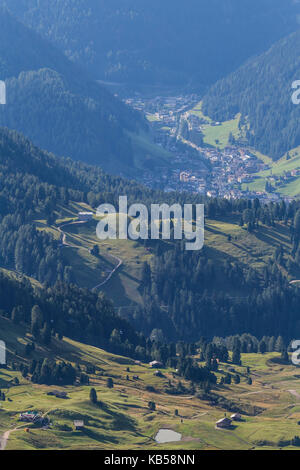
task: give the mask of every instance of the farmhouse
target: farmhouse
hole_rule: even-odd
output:
[[[188,182],[190,177],[191,177],[191,174],[188,172],[184,171],[180,173],[180,181],[183,182]]]
[[[76,431],[84,429],[84,421],[82,420],[75,420],[74,423],[75,430],[78,430]]]
[[[68,398],[67,393],[67,392],[55,390],[51,391],[46,394],[49,396],[56,396],[54,397],[64,399]]]
[[[163,364],[161,362],[157,361],[153,361],[149,363],[150,367],[153,368],[159,368],[163,367]]]
[[[163,377],[163,375],[161,371],[157,370],[154,372],[154,376],[159,377]]]
[[[242,415],[240,413],[236,413],[231,415],[231,419],[234,421],[241,421],[242,419]]]
[[[226,418],[223,418],[218,421],[217,420],[216,427],[218,428],[225,429],[229,429],[231,427],[231,423],[232,423],[231,419],[224,417]]]
[[[34,423],[40,420],[41,419],[41,415],[39,413],[31,411],[26,412],[22,413],[19,416],[19,421],[26,422],[30,422]]]
[[[79,212],[78,217],[79,220],[82,221],[89,221],[93,219],[93,213],[91,212]]]

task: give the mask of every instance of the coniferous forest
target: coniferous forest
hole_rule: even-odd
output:
[[[0,0],[0,450],[101,450],[99,463],[133,468],[150,464],[196,464],[196,450],[294,450],[300,447],[299,415],[300,313],[300,1],[291,0]]]

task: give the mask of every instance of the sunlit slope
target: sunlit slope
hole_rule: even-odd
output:
[[[276,193],[278,193],[282,196],[288,196],[295,197],[300,195],[300,176],[296,174],[294,175],[290,173],[298,169],[300,174],[300,147],[298,147],[285,154],[282,158],[276,162],[269,164],[270,168],[255,175],[254,181],[246,185],[242,185],[245,187],[247,186],[250,190],[265,191],[266,181],[270,181]]]
[[[62,235],[58,227],[63,226],[63,231],[66,235],[66,246],[61,247],[68,265],[72,266],[73,270],[74,282],[80,286],[91,289],[97,287],[98,291],[103,291],[114,301],[116,308],[129,308],[132,303],[141,303],[139,286],[141,278],[141,272],[144,260],[150,262],[153,253],[142,244],[129,240],[107,240],[101,241],[97,238],[96,231],[97,221],[96,217],[87,223],[81,224],[67,225],[77,220],[79,211],[94,211],[88,204],[76,204],[71,202],[68,207],[59,208],[60,215],[53,225],[48,226],[44,218],[36,222],[39,229],[49,231],[59,240]],[[96,244],[99,248],[100,256],[96,257],[89,252]],[[121,265],[107,282],[109,275],[118,265],[121,260]]]
[[[97,238],[96,231],[97,222],[96,215],[92,221],[82,224],[67,225],[63,227],[68,246],[61,247],[68,265],[72,266],[73,281],[81,287],[92,288],[98,286],[98,291],[104,291],[114,302],[116,308],[130,309],[136,303],[140,304],[142,291],[140,285],[143,262],[153,263],[156,249],[142,243],[129,240],[107,240],[101,241]],[[205,228],[205,241],[204,246],[216,269],[226,261],[237,263],[243,267],[256,269],[260,275],[270,259],[273,258],[276,248],[282,247],[284,251],[284,260],[288,260],[292,248],[291,244],[289,227],[281,223],[276,223],[274,227],[270,227],[260,224],[258,229],[250,233],[245,226],[241,227],[239,218],[230,217],[217,220],[206,219]],[[78,212],[82,210],[92,211],[91,207],[85,204],[75,204],[71,202],[68,207],[59,208],[60,216],[53,225],[47,227],[45,219],[37,221],[38,229],[50,231],[58,239],[62,236],[58,227],[77,220]],[[96,244],[99,248],[100,254],[97,258],[89,252]],[[162,249],[170,249],[170,243],[161,241]],[[108,280],[109,274],[116,268],[113,274]],[[284,267],[282,267],[283,274],[287,275]],[[117,267],[121,260],[121,265]]]
[[[96,348],[65,338],[61,341],[54,339],[50,348],[38,346],[31,358],[50,357],[69,361],[79,366],[83,372],[88,365],[96,365],[96,374],[90,374],[90,387],[81,385],[62,387],[33,384],[16,371],[0,369],[0,385],[6,396],[6,401],[1,403],[0,435],[19,426],[18,416],[21,411],[34,410],[47,415],[52,423],[50,429],[40,430],[29,427],[29,432],[24,431],[26,425],[10,434],[7,449],[141,449],[241,449],[266,448],[278,449],[299,433],[300,398],[299,371],[295,366],[278,364],[272,360],[279,354],[243,354],[241,366],[221,363],[217,372],[218,384],[224,373],[239,373],[242,383],[218,387],[212,393],[239,409],[245,419],[230,430],[216,430],[215,423],[229,411],[219,406],[212,406],[209,400],[202,398],[197,386],[195,396],[189,390],[189,384],[175,375],[173,369],[162,369],[163,377],[156,377],[153,370],[146,364],[135,364],[133,360],[111,354]],[[32,339],[22,327],[14,325],[9,321],[0,317],[0,327],[7,343],[10,360],[24,361],[24,345]],[[180,442],[160,445],[155,442],[154,437],[160,428],[173,429],[183,435]],[[167,393],[169,380],[175,387],[181,380],[187,391],[175,396]],[[66,391],[69,399],[59,399],[46,394],[55,389]],[[100,405],[92,405],[88,398],[91,386],[95,387]],[[72,422],[79,418],[85,422],[85,430],[77,433]],[[106,383],[108,376],[114,379],[114,389],[108,389]],[[253,384],[247,385],[247,367],[250,367]],[[149,411],[148,401],[156,402],[156,411]],[[17,377],[20,385],[13,385],[12,380]]]

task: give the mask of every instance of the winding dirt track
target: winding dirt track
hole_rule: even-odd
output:
[[[12,429],[14,430],[6,431],[0,438],[0,450],[5,450],[7,443],[8,440],[11,432],[12,432],[16,429]]]
[[[61,246],[74,248],[79,249],[74,245],[72,245],[67,242],[67,235],[62,229],[67,226],[71,225],[87,223],[84,221],[77,221],[61,225],[58,229],[61,234]],[[95,290],[107,284],[110,280],[115,272],[120,268],[123,263],[122,259],[110,254],[110,257],[114,258],[118,263],[115,267],[109,274],[106,279],[92,288],[91,290]],[[7,431],[0,437],[0,450],[5,450],[9,438],[11,433],[23,428],[21,426]],[[89,251],[89,249],[85,247],[81,247],[83,248]]]
[[[12,429],[7,431],[1,436],[0,437],[0,450],[5,450],[5,449],[11,433],[25,428],[27,427],[26,423],[24,426],[24,424]],[[52,410],[48,410],[47,412],[42,415],[42,417],[44,417]]]
[[[299,400],[300,398],[300,394],[295,390],[288,390],[288,392]]]
[[[7,443],[11,433],[23,428],[24,428],[24,425],[17,427],[13,429],[7,431],[1,436],[0,437],[0,450],[5,450]]]
[[[74,245],[69,244],[67,241],[67,236],[65,232],[62,229],[67,226],[81,224],[88,223],[85,221],[74,221],[76,222],[72,222],[65,224],[61,225],[58,229],[61,234],[62,238],[61,239],[61,245],[65,247],[71,247],[76,249],[80,249]],[[122,266],[123,262],[123,260],[115,256],[110,254],[109,256],[111,257],[117,261],[117,265],[115,267],[109,274],[105,280],[95,286],[90,289],[92,290],[96,290],[102,287],[108,283],[116,271]],[[81,247],[84,249],[89,251],[89,249],[85,247]]]

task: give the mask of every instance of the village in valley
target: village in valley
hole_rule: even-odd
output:
[[[126,98],[124,101],[133,108],[144,113],[148,120],[154,136],[155,143],[170,153],[171,157],[169,164],[158,167],[155,172],[155,178],[150,170],[143,171],[141,182],[146,185],[154,188],[162,188],[167,192],[173,191],[198,193],[210,197],[221,197],[227,199],[235,199],[244,198],[253,199],[257,198],[265,203],[278,201],[283,197],[276,191],[275,187],[282,182],[292,181],[300,174],[300,170],[293,170],[280,177],[270,174],[265,181],[265,187],[259,191],[247,186],[254,182],[260,172],[270,170],[270,165],[259,158],[255,154],[242,140],[235,140],[233,136],[229,136],[228,143],[224,146],[219,146],[218,138],[213,146],[205,143],[203,139],[203,129],[208,123],[205,118],[196,114],[193,110],[200,98],[196,94],[171,97],[156,96],[145,98],[138,93],[134,97]],[[221,127],[223,123],[210,121],[209,126],[215,128]],[[293,198],[287,196],[283,198],[288,202]]]

